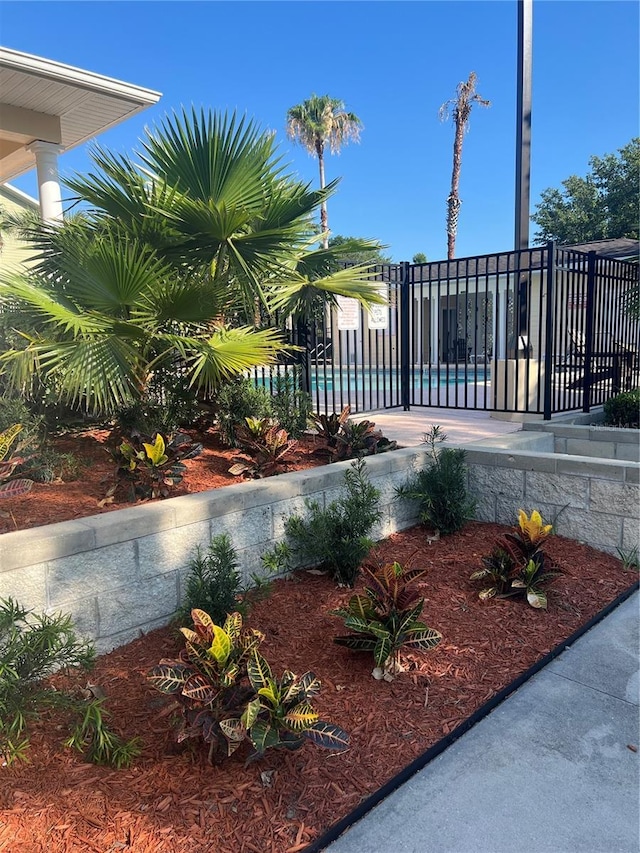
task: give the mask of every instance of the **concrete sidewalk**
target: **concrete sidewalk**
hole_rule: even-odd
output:
[[[328,853],[582,853],[639,853],[639,754],[628,747],[639,747],[638,619],[640,598],[637,592],[499,706],[495,710],[327,848]]]

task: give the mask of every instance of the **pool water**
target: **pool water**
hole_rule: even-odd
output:
[[[341,374],[337,368],[332,374],[328,369],[326,375],[321,371],[312,371],[311,378],[312,392],[331,392],[338,389],[360,391],[380,391],[400,388],[400,371],[381,370],[369,372],[366,368],[356,370],[352,368],[343,369]],[[410,382],[415,390],[430,388],[443,388],[484,383],[488,378],[486,368],[473,365],[466,371],[458,369],[457,374],[454,369],[436,368],[431,369],[425,368],[410,371]]]

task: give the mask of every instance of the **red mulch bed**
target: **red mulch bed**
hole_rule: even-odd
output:
[[[72,453],[81,466],[76,480],[46,484],[35,483],[30,492],[22,497],[3,500],[0,509],[0,533],[79,518],[120,509],[131,504],[117,503],[102,507],[98,506],[113,480],[114,464],[107,452],[110,434],[108,430],[92,429],[53,439],[51,445],[61,453]],[[220,441],[215,431],[210,430],[203,434],[187,431],[196,440],[204,444],[203,453],[194,459],[186,460],[187,472],[182,483],[171,490],[172,497],[228,486],[243,482],[243,478],[229,474],[228,470],[239,450],[226,447]],[[316,455],[316,451],[325,446],[319,438],[313,435],[304,435],[282,468],[282,472],[300,470],[326,464],[326,456]]]
[[[536,611],[517,599],[480,602],[469,576],[505,528],[494,524],[471,523],[462,531],[428,547],[420,527],[392,536],[376,548],[374,559],[427,567],[425,621],[445,636],[435,651],[407,656],[409,667],[391,683],[373,681],[371,659],[331,643],[343,627],[340,620],[327,614],[351,595],[325,577],[302,572],[276,584],[272,597],[254,606],[249,621],[268,635],[262,649],[279,674],[285,666],[299,673],[312,668],[324,683],[316,703],[323,717],[344,727],[351,735],[351,750],[338,756],[307,744],[296,753],[269,751],[262,761],[244,768],[244,755],[238,753],[217,767],[208,766],[204,744],[174,744],[169,718],[161,712],[167,698],[149,688],[144,675],[160,658],[173,656],[181,646],[171,629],[157,630],[101,658],[92,680],[104,687],[117,729],[126,736],[141,735],[145,750],[130,770],[117,771],[85,764],[78,754],[58,747],[65,732],[45,717],[32,732],[31,763],[0,770],[0,850],[4,853],[110,853],[121,850],[136,853],[208,853],[295,853],[304,847],[518,676],[634,583],[636,575],[624,571],[619,560],[561,537],[551,537],[546,550],[563,573],[550,584],[548,612]]]

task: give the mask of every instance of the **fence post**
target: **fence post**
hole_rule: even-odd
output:
[[[553,309],[555,274],[555,245],[553,241],[548,241],[547,246],[546,286],[545,346],[544,373],[543,420],[550,420],[552,412],[552,388],[554,341],[554,313]]]
[[[590,412],[592,380],[592,366],[593,334],[595,303],[595,287],[596,251],[589,251],[587,262],[587,290],[585,336],[584,370],[583,381],[583,413]]]
[[[306,318],[298,317],[296,321],[296,344],[302,348],[297,353],[297,360],[300,371],[300,390],[305,393],[310,393],[311,388],[310,373],[309,350],[309,324]]]
[[[410,328],[410,266],[409,262],[401,262],[402,271],[401,286],[400,325],[400,339],[401,373],[400,377],[401,385],[401,402],[404,411],[408,411],[410,407],[410,340],[409,336]]]

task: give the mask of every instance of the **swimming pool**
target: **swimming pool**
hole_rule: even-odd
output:
[[[330,393],[340,390],[344,391],[369,392],[397,391],[401,386],[400,371],[349,367],[341,370],[337,367],[332,370],[327,369],[326,373],[321,369],[311,371],[311,393]],[[416,391],[431,388],[443,389],[466,385],[483,384],[488,380],[488,371],[484,366],[468,365],[467,370],[441,367],[411,369],[409,373],[409,385]]]

